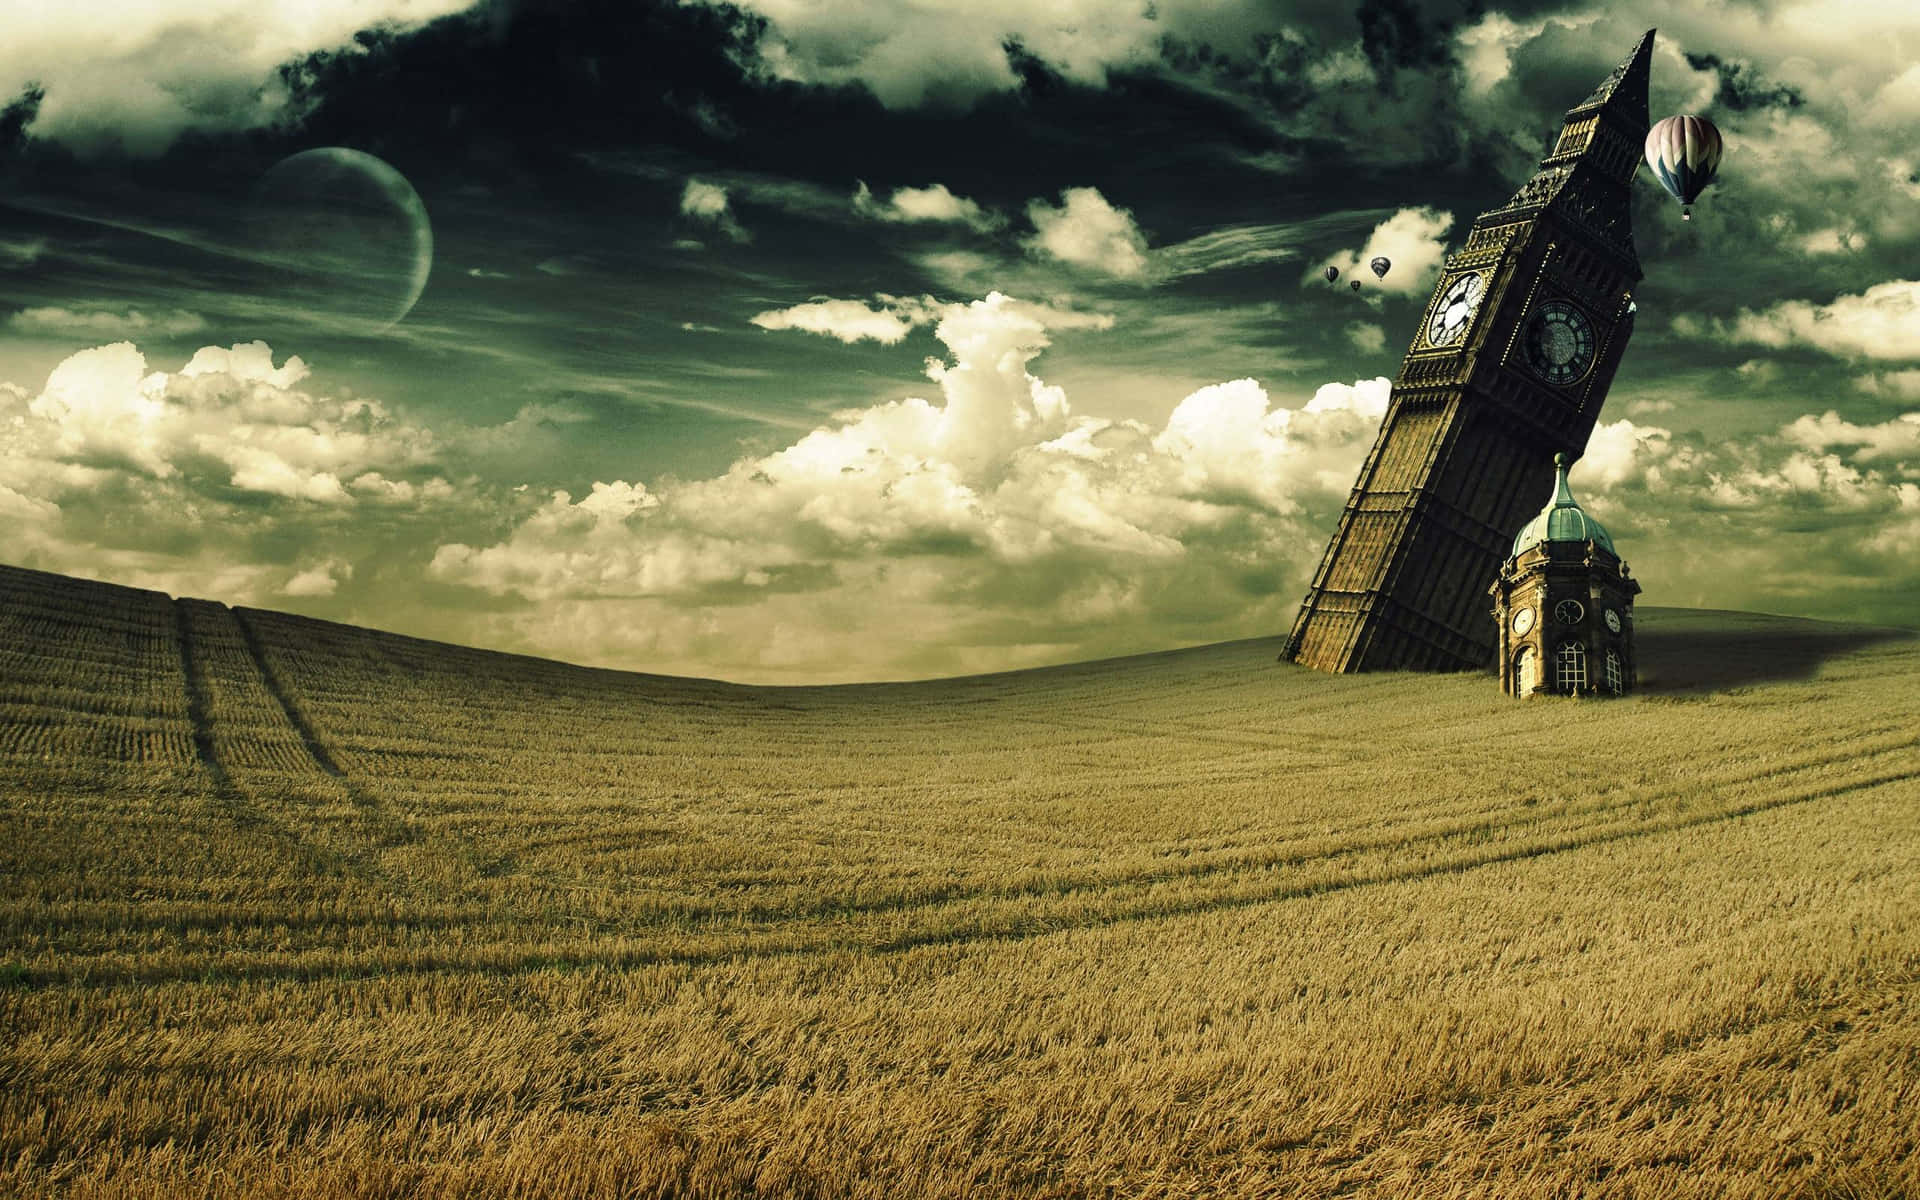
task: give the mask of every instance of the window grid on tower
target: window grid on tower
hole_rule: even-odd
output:
[[[1605,665],[1607,686],[1612,693],[1619,694],[1623,692],[1623,685],[1622,666],[1620,656],[1617,650],[1610,647],[1607,651]]]
[[[1557,655],[1557,681],[1561,689],[1571,691],[1587,688],[1588,682],[1585,646],[1578,642],[1567,642],[1559,647]]]

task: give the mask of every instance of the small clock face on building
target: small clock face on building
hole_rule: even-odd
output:
[[[1620,614],[1612,609],[1607,609],[1604,616],[1606,624],[1610,631],[1617,634],[1622,630],[1622,620]]]
[[[1586,315],[1570,303],[1555,300],[1540,305],[1527,326],[1523,338],[1524,357],[1529,367],[1544,380],[1555,385],[1570,384],[1585,376],[1593,364],[1595,356],[1595,337],[1592,326]]]
[[[1554,611],[1555,619],[1563,624],[1576,624],[1584,617],[1584,607],[1575,599],[1563,599],[1556,604]]]
[[[1530,607],[1523,607],[1514,613],[1511,622],[1513,632],[1518,635],[1523,635],[1527,633],[1533,628],[1535,621],[1534,610]]]
[[[1426,332],[1428,344],[1437,347],[1452,345],[1462,340],[1482,297],[1485,287],[1485,276],[1475,271],[1458,276],[1450,281],[1436,307]]]

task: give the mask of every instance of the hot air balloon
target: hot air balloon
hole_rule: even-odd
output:
[[[1390,259],[1384,256],[1376,256],[1370,262],[1369,266],[1377,278],[1384,278],[1390,269],[1391,265]]]
[[[1690,220],[1690,204],[1713,180],[1724,149],[1720,133],[1710,120],[1700,116],[1676,115],[1662,120],[1653,126],[1645,140],[1645,157],[1655,177],[1683,206],[1683,219]]]
[[[1324,271],[1324,275],[1326,279],[1330,284],[1337,280],[1339,273],[1339,269],[1332,266],[1327,266]]]
[[[1357,292],[1361,290],[1361,281],[1357,280],[1350,281],[1350,286],[1353,291]]]

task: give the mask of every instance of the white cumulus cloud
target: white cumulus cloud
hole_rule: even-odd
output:
[[[1856,295],[1842,295],[1824,305],[1802,300],[1783,301],[1759,311],[1742,309],[1730,320],[1703,320],[1684,315],[1674,320],[1674,331],[1684,337],[1726,338],[1776,348],[1804,345],[1841,357],[1904,360],[1920,359],[1920,280],[1892,280],[1875,285]]]
[[[1866,394],[1910,401],[1920,401],[1920,368],[1871,373],[1856,380],[1856,386]]]
[[[403,420],[375,400],[313,388],[307,363],[292,354],[277,362],[266,343],[203,347],[176,370],[157,370],[131,341],[80,350],[58,363],[38,390],[0,384],[0,506],[10,519],[0,523],[0,560],[89,575],[105,573],[123,582],[256,604],[277,596],[330,597],[352,573],[353,556],[368,552],[365,536],[428,511],[444,515],[456,494],[440,462],[449,448],[431,431]],[[293,543],[308,549],[307,566],[290,575],[273,548]]]
[[[57,3],[8,3],[0,20],[0,100],[13,98],[35,83],[45,92],[28,135],[65,144],[84,153],[118,147],[139,154],[159,154],[185,131],[219,132],[264,127],[286,116],[289,97],[278,73],[282,65],[309,52],[348,47],[355,32],[380,24],[405,29],[472,6],[472,0],[102,0],[67,0]]]
[[[1447,236],[1455,220],[1448,212],[1423,207],[1401,209],[1376,226],[1358,251],[1343,250],[1314,265],[1302,278],[1309,283],[1324,283],[1322,267],[1330,265],[1340,269],[1342,279],[1360,279],[1364,289],[1398,295],[1423,295],[1432,289],[1446,252]],[[1385,277],[1376,278],[1369,265],[1375,257],[1387,257],[1391,265]]]
[[[767,330],[798,330],[828,336],[849,344],[868,339],[889,345],[902,341],[915,326],[936,320],[942,307],[930,297],[902,298],[881,294],[873,307],[859,300],[841,299],[814,300],[782,309],[763,311],[750,319],[752,324]]]
[[[1024,242],[1029,251],[1090,271],[1124,279],[1140,279],[1148,265],[1146,240],[1128,209],[1114,207],[1096,188],[1074,186],[1061,192],[1062,204],[1057,207],[1037,198],[1028,204],[1027,214],[1036,232]]]
[[[397,422],[375,401],[312,394],[299,388],[310,372],[297,355],[276,366],[265,342],[202,348],[177,372],[150,371],[145,357],[131,342],[120,342],[75,353],[55,367],[40,393],[16,408],[11,445],[18,468],[56,474],[59,466],[130,469],[159,480],[211,468],[235,489],[330,503],[349,500],[341,478],[378,466],[403,468],[425,461],[433,451],[432,433]]]
[[[1798,418],[1781,431],[1784,439],[1811,450],[1824,451],[1840,447],[1854,448],[1858,458],[1864,461],[1914,458],[1920,466],[1920,412],[1909,412],[1886,422],[1864,425],[1846,420],[1832,409],[1817,416],[1809,414]]]
[[[847,678],[985,668],[1165,642],[1164,619],[1227,636],[1281,623],[1288,616],[1387,403],[1386,379],[1331,385],[1289,408],[1248,378],[1200,389],[1179,403],[1162,428],[1077,414],[1063,391],[1033,374],[1032,363],[1060,331],[1104,328],[1111,320],[994,295],[944,308],[935,332],[949,353],[927,365],[939,393],[848,411],[777,452],[743,459],[715,478],[650,487],[631,481],[600,482],[586,498],[558,491],[494,544],[444,543],[432,562],[437,578],[532,601],[537,614],[494,633],[552,653],[767,678],[788,670]]]
[[[777,77],[813,83],[862,83],[888,108],[964,107],[992,93],[1018,90],[1022,79],[1008,53],[1011,46],[1041,59],[1062,76],[1081,84],[1102,85],[1111,69],[1155,61],[1166,37],[1192,37],[1216,43],[1249,37],[1250,29],[1241,5],[1223,5],[1217,0],[1162,0],[1152,5],[1120,5],[1107,0],[1057,0],[1041,5],[1022,0],[976,0],[967,4],[900,3],[895,0],[842,0],[828,5],[809,0],[749,0],[740,6],[768,20],[768,30],[754,45],[754,66]]]
[[[752,234],[740,225],[733,213],[727,189],[720,185],[696,179],[687,179],[680,202],[680,213],[684,216],[718,230],[731,240],[743,243],[751,240]]]
[[[959,224],[983,232],[995,230],[1004,224],[1004,218],[986,209],[974,200],[956,195],[943,184],[936,183],[922,188],[906,187],[895,189],[885,202],[879,202],[865,182],[858,182],[852,202],[854,210],[861,215],[885,222],[907,224]]]
[[[1347,325],[1343,331],[1349,343],[1362,353],[1370,354],[1382,352],[1385,347],[1385,331],[1380,325],[1364,322],[1355,322]]]
[[[353,570],[351,563],[336,559],[330,559],[293,574],[281,589],[282,594],[292,597],[308,597],[331,596],[337,591],[342,580],[351,577]]]

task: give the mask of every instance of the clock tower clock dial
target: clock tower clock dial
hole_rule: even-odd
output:
[[[1427,325],[1426,342],[1435,347],[1452,346],[1463,339],[1485,291],[1486,275],[1478,272],[1467,272],[1448,280]]]
[[[1530,369],[1546,382],[1559,386],[1571,384],[1584,377],[1594,364],[1595,336],[1592,324],[1579,308],[1565,301],[1553,300],[1542,304],[1529,321],[1522,338],[1524,358]]]
[[[1654,35],[1650,30],[1621,64],[1567,114],[1537,171],[1509,197],[1478,217],[1461,245],[1446,259],[1394,383],[1377,439],[1361,470],[1286,642],[1285,657],[1323,671],[1480,668],[1494,661],[1501,629],[1489,627],[1481,603],[1503,560],[1502,550],[1552,485],[1555,452],[1577,459],[1585,448],[1634,325],[1632,293],[1642,274],[1632,239],[1630,189],[1648,130],[1647,94]],[[1536,614],[1536,630],[1558,627],[1550,604]]]

